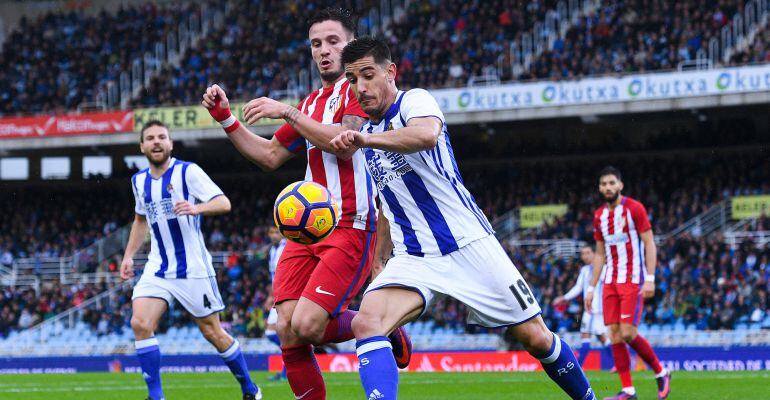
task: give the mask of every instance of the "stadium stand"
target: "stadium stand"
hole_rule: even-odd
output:
[[[110,80],[117,81],[122,71],[130,71],[135,58],[143,56],[145,52],[155,53],[155,44],[164,41],[167,34],[176,30],[179,23],[200,12],[200,4],[193,2],[158,5],[149,3],[139,6],[122,7],[115,13],[102,12],[92,16],[80,11],[48,13],[33,20],[22,17],[18,25],[5,41],[0,59],[0,115],[9,115],[47,112],[60,113],[77,108],[82,102],[95,102],[98,89]]]
[[[719,36],[720,29],[731,24],[735,15],[743,15],[747,6],[753,10],[755,1],[699,2],[633,1],[583,2],[578,11],[567,13],[566,2],[499,0],[491,2],[409,2],[405,9],[397,8],[385,27],[369,16],[378,2],[312,2],[232,1],[227,3],[227,19],[239,22],[209,32],[189,48],[177,63],[156,57],[155,43],[164,43],[169,32],[175,33],[179,23],[202,13],[200,3],[133,6],[92,16],[79,12],[49,13],[34,20],[23,18],[4,44],[0,74],[0,115],[45,112],[60,113],[94,101],[110,81],[119,82],[121,73],[131,71],[134,59],[151,53],[143,68],[159,72],[147,75],[131,104],[136,105],[188,105],[198,103],[201,89],[214,82],[226,84],[232,99],[249,99],[262,96],[299,97],[311,87],[312,61],[306,49],[306,31],[294,27],[305,26],[312,9],[330,3],[357,9],[363,30],[378,32],[388,40],[399,68],[398,79],[401,87],[454,87],[483,82],[542,79],[571,79],[596,75],[676,69],[680,63],[702,59],[711,39]],[[770,55],[766,45],[769,32],[760,27],[746,46],[736,47],[725,64],[734,65],[766,61]],[[538,54],[533,54],[520,69],[513,50],[528,35],[550,24],[565,27],[544,32],[553,36]],[[270,23],[259,23],[266,10],[271,10]],[[643,7],[651,7],[655,12],[637,13]]]

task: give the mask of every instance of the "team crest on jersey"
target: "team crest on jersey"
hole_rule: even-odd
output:
[[[169,183],[166,188],[167,192],[172,193],[174,189],[173,190],[173,185],[170,183]]]
[[[394,130],[393,124],[394,123],[390,122],[389,123],[385,130],[387,131],[391,131]]]
[[[327,107],[329,112],[335,113],[338,111],[341,105],[340,96],[335,96],[337,97],[330,98],[327,102]]]

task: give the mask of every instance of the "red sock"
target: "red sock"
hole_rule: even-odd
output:
[[[323,339],[323,343],[342,343],[350,340],[354,338],[351,326],[351,322],[353,318],[357,313],[356,311],[347,310],[328,322]]]
[[[611,345],[612,353],[616,369],[619,375],[623,389],[624,388],[633,386],[630,370],[630,354],[626,343],[616,343]]]
[[[281,349],[287,377],[289,384],[295,396],[304,400],[326,400],[325,384],[313,352],[313,347],[310,345],[301,345],[296,347],[284,348]]]
[[[640,335],[637,335],[633,340],[628,343],[639,355],[653,370],[655,374],[659,374],[663,369],[656,354],[649,344],[649,342]]]

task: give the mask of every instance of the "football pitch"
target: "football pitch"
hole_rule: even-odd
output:
[[[564,395],[541,373],[405,373],[400,376],[400,398],[427,400],[482,399],[486,400],[507,399],[565,399]],[[103,400],[140,400],[146,397],[145,386],[139,374],[86,373],[70,375],[0,375],[0,399],[46,400],[53,399]],[[674,372],[670,399],[754,399],[767,398],[769,372]],[[230,375],[221,373],[181,374],[164,374],[164,386],[167,400],[237,400],[241,398],[236,382]],[[324,374],[327,382],[327,397],[331,400],[364,400],[363,391],[360,386],[357,373]],[[268,373],[252,373],[253,377],[262,388],[265,400],[294,398],[286,382],[268,382]],[[591,372],[589,377],[599,398],[616,393],[619,383],[616,375],[605,372]],[[640,400],[656,398],[655,385],[650,373],[641,372],[633,374]]]

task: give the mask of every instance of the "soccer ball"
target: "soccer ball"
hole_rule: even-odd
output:
[[[340,217],[339,207],[328,189],[318,183],[307,181],[300,181],[291,184],[281,191],[276,200],[274,207],[274,217],[275,223],[282,235],[288,239],[301,244],[310,244],[317,243],[327,237],[334,229]]]

